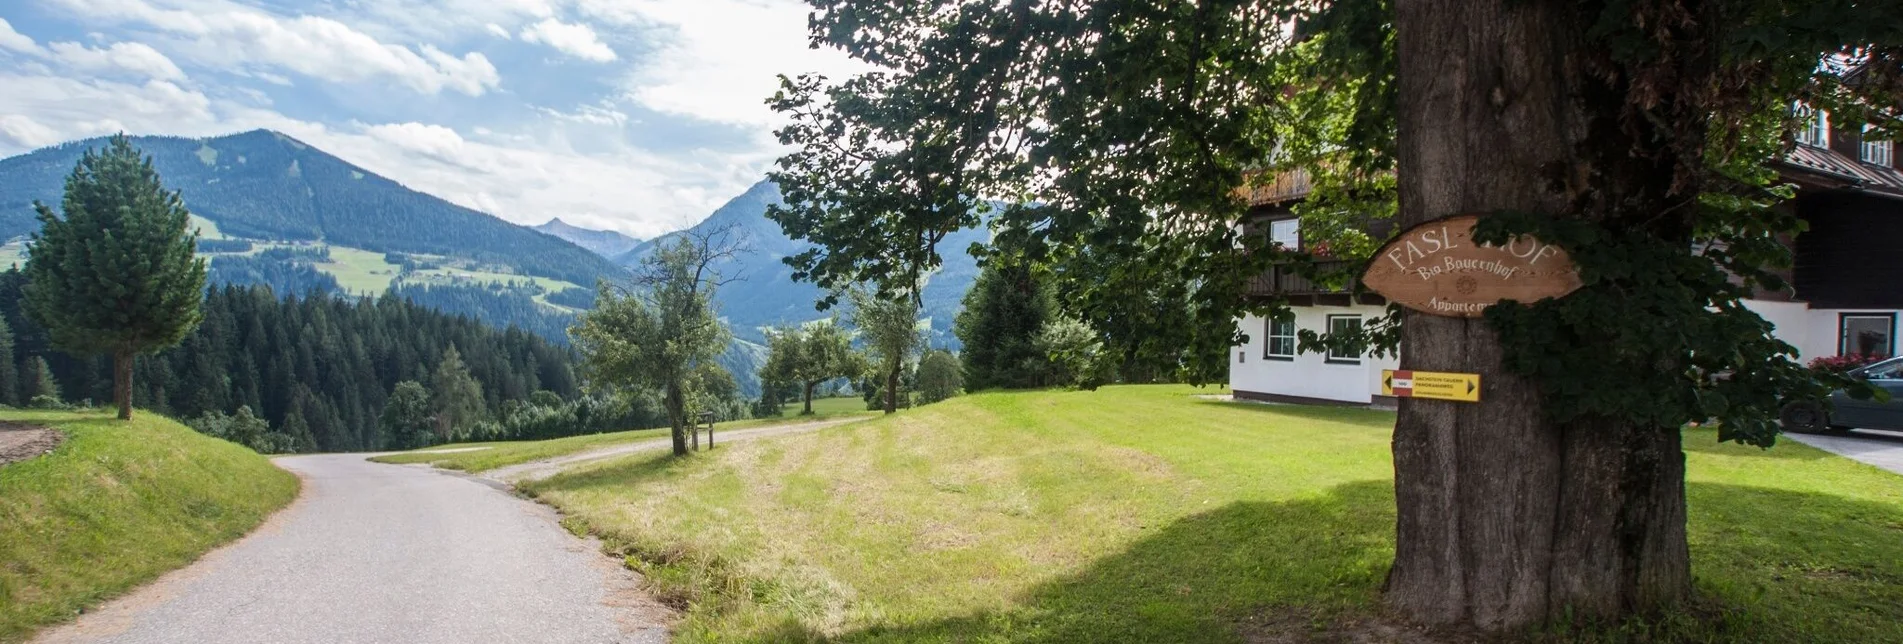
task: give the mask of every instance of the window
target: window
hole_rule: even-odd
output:
[[[1881,314],[1844,314],[1840,316],[1840,355],[1861,355],[1887,357],[1894,355],[1894,346],[1893,342],[1895,322],[1895,315],[1890,313]]]
[[[1299,219],[1287,219],[1270,222],[1270,238],[1273,244],[1292,250],[1300,249]]]
[[[1873,140],[1868,137],[1872,126],[1866,125],[1864,129],[1866,138],[1862,141],[1860,157],[1862,161],[1880,166],[1888,167],[1892,166],[1893,152],[1893,142],[1886,140]]]
[[[1829,147],[1829,137],[1828,112],[1824,110],[1817,110],[1798,102],[1793,109],[1800,122],[1795,138],[1798,143],[1818,147]]]
[[[1351,334],[1359,335],[1363,322],[1360,315],[1329,315],[1328,320],[1328,329],[1331,336],[1340,337]],[[1363,349],[1358,342],[1353,345],[1346,347],[1331,347],[1326,354],[1326,362],[1338,364],[1360,364]]]
[[[1903,361],[1891,360],[1866,367],[1862,372],[1863,377],[1874,380],[1894,380],[1903,379]]]
[[[1294,360],[1296,353],[1296,328],[1293,320],[1281,320],[1269,319],[1265,324],[1265,343],[1264,358],[1278,360]]]

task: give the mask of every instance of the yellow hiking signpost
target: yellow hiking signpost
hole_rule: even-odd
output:
[[[1384,370],[1382,378],[1382,395],[1404,398],[1416,398],[1471,402],[1480,402],[1480,376],[1476,374],[1398,370]]]

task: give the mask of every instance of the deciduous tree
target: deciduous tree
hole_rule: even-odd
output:
[[[921,343],[921,334],[918,327],[917,307],[909,293],[900,293],[895,297],[883,297],[873,292],[862,289],[856,289],[850,293],[853,306],[850,318],[864,342],[878,376],[883,379],[884,412],[888,414],[895,413],[899,405],[900,377]]]
[[[599,286],[596,309],[581,316],[570,332],[584,358],[583,369],[592,388],[646,388],[661,391],[672,431],[673,452],[679,457],[689,454],[690,399],[694,369],[718,356],[731,336],[718,314],[712,298],[718,287],[733,279],[719,274],[720,265],[745,250],[734,229],[724,228],[711,231],[678,233],[674,239],[661,241],[659,249],[644,260],[630,286],[603,281]]]
[[[1764,167],[1784,146],[1762,144],[1798,98],[1876,123],[1879,137],[1903,130],[1903,2],[1784,2],[1780,0],[1642,0],[1637,2],[1516,2],[1511,0],[1246,0],[1238,2],[890,3],[857,0],[812,0],[814,39],[885,69],[834,84],[812,76],[788,80],[773,105],[793,119],[781,139],[798,147],[781,163],[790,200],[822,203],[781,215],[789,232],[822,246],[802,265],[819,278],[857,280],[914,274],[937,253],[916,234],[955,222],[949,205],[978,195],[1014,195],[998,219],[998,241],[1037,256],[1086,254],[1102,266],[1147,264],[1171,269],[1190,294],[1182,331],[1192,342],[1239,340],[1233,321],[1252,306],[1241,296],[1264,262],[1299,257],[1270,249],[1239,225],[1244,205],[1236,193],[1251,177],[1308,164],[1312,176],[1333,167],[1359,168],[1357,199],[1404,227],[1451,215],[1483,214],[1480,239],[1529,234],[1563,246],[1579,265],[1586,287],[1566,298],[1490,309],[1484,320],[1398,314],[1402,367],[1481,374],[1488,390],[1480,404],[1402,401],[1395,434],[1397,548],[1385,598],[1400,614],[1424,622],[1510,629],[1564,619],[1618,618],[1671,605],[1690,594],[1680,425],[1716,418],[1723,439],[1769,446],[1776,434],[1775,411],[1785,401],[1815,399],[1842,382],[1813,374],[1741,302],[1753,289],[1785,286],[1772,269],[1790,261],[1780,241],[1802,227],[1770,206],[1780,196]],[[822,205],[886,199],[850,225],[879,233],[850,239]],[[1321,97],[1331,129],[1301,142],[1300,97]],[[1105,284],[1135,290],[1172,272],[1106,274]],[[1396,208],[1379,179],[1391,172]]]
[[[803,404],[802,415],[813,415],[812,402],[815,389],[824,382],[858,375],[864,371],[863,359],[851,346],[852,339],[847,330],[829,320],[768,332],[769,356],[761,375],[763,380],[796,384],[800,387]]]
[[[36,201],[34,206],[43,228],[31,236],[27,265],[29,310],[57,347],[75,354],[109,354],[114,362],[114,400],[122,420],[131,419],[134,358],[178,344],[198,323],[206,276],[206,263],[196,257],[196,232],[189,227],[189,215],[178,193],[166,191],[151,163],[120,134],[101,152],[88,150],[66,182],[60,213]]]
[[[957,396],[962,392],[964,382],[959,357],[945,349],[927,350],[920,360],[916,375],[918,401],[920,405],[935,403]]]

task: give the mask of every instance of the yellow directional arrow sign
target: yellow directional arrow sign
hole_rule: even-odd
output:
[[[1383,370],[1382,393],[1388,396],[1407,398],[1418,398],[1470,402],[1478,402],[1480,398],[1480,376],[1476,374],[1398,370]]]

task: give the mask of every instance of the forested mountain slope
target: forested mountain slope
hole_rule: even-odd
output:
[[[721,267],[724,276],[740,279],[716,292],[722,315],[727,318],[738,338],[764,344],[764,327],[789,325],[826,317],[834,312],[817,310],[814,303],[825,294],[811,283],[793,281],[793,269],[782,260],[809,247],[806,243],[788,238],[777,223],[765,217],[768,206],[784,203],[777,185],[764,180],[716,210],[712,215],[688,230],[706,234],[729,227],[750,251]],[[939,246],[945,264],[930,277],[923,293],[923,316],[930,319],[934,347],[957,347],[950,329],[964,295],[978,276],[977,261],[966,251],[973,243],[988,241],[988,231],[978,227],[949,235]],[[669,235],[645,242],[616,260],[633,267],[656,245],[674,236]]]
[[[376,251],[452,256],[511,267],[521,273],[591,286],[597,278],[621,273],[613,263],[572,243],[412,190],[282,134],[259,130],[215,138],[133,137],[133,143],[149,155],[167,186],[181,192],[189,210],[216,223],[225,234],[259,240],[312,241]],[[30,204],[34,199],[57,205],[64,181],[85,149],[101,147],[102,138],[67,143],[0,161],[0,240],[17,237],[38,229]]]

